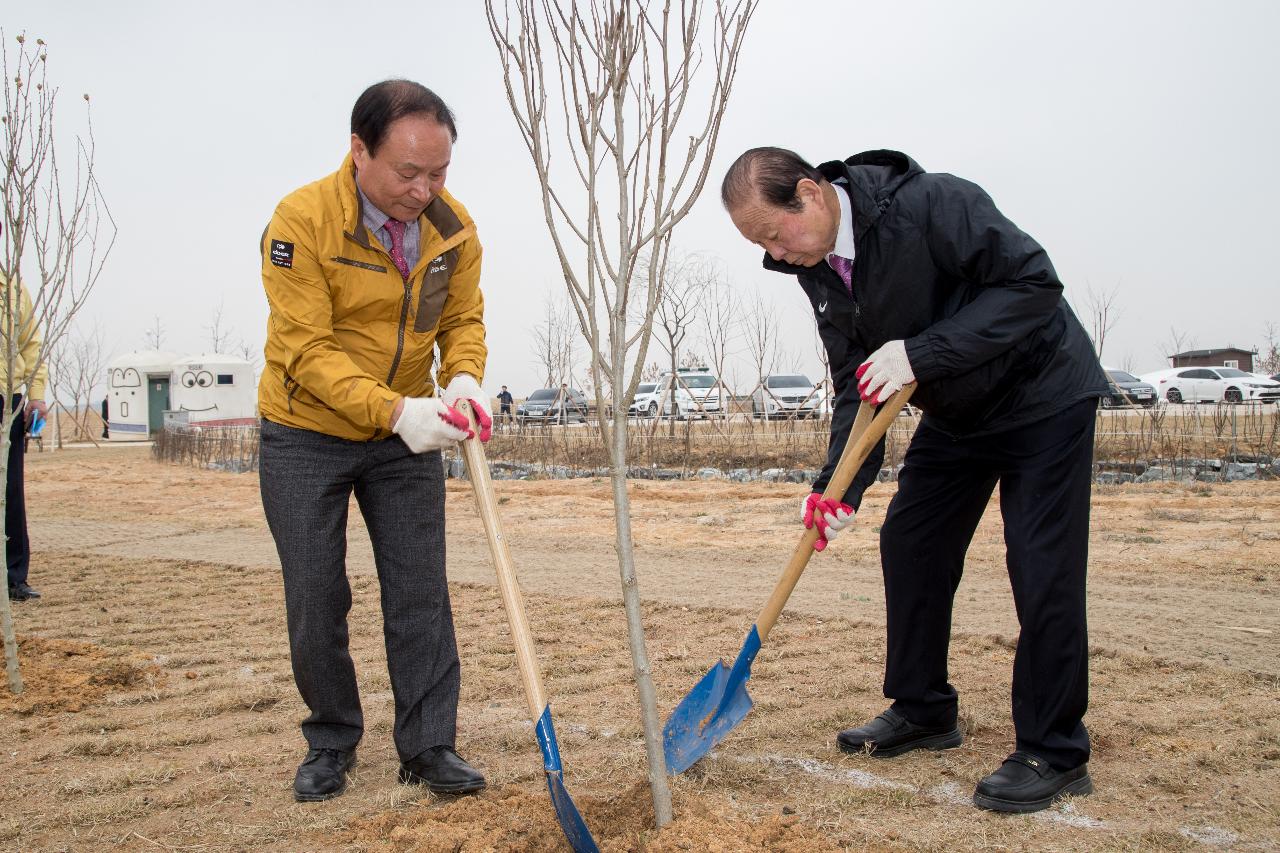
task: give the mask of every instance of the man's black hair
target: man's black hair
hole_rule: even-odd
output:
[[[757,196],[770,205],[795,212],[803,207],[796,194],[798,182],[805,177],[821,185],[826,180],[818,170],[793,151],[776,147],[760,147],[748,150],[736,159],[727,172],[722,182],[721,199],[726,209],[732,209],[745,202],[751,201]]]
[[[449,130],[452,140],[456,142],[457,132],[453,113],[438,95],[421,84],[403,79],[390,79],[370,86],[358,98],[353,108],[351,118],[351,132],[361,139],[372,156],[376,156],[377,150],[385,139],[388,128],[396,120],[410,115],[427,114]]]

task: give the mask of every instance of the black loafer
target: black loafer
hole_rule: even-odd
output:
[[[941,727],[920,726],[910,722],[898,712],[891,708],[863,727],[841,731],[836,738],[841,751],[857,754],[869,754],[875,757],[886,758],[893,757],[915,749],[941,750],[960,746],[963,739],[957,726]]]
[[[38,599],[42,597],[40,593],[23,581],[8,587],[8,594],[11,601],[24,601],[32,599]]]
[[[459,756],[451,746],[436,746],[425,751],[413,759],[401,764],[398,776],[400,783],[424,785],[434,793],[463,794],[482,790],[486,784],[483,775]]]
[[[1007,758],[999,769],[979,781],[973,797],[974,804],[979,808],[1001,812],[1024,813],[1042,810],[1061,797],[1068,795],[1086,795],[1094,792],[1086,763],[1068,771],[1056,771],[1044,760],[1026,751],[1016,751]]]
[[[309,749],[304,760],[299,766],[295,777],[294,792],[295,799],[300,802],[312,802],[328,800],[341,795],[345,790],[347,783],[347,774],[355,762],[355,750],[347,751],[325,748]]]

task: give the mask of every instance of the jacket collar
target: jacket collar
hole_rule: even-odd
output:
[[[345,235],[367,249],[371,248],[368,231],[363,222],[363,209],[361,195],[358,191],[355,178],[356,171],[352,157],[348,153],[338,172],[340,201]],[[469,221],[465,223],[450,203],[452,197],[443,191],[432,199],[423,214],[427,222],[446,244],[456,243],[455,237],[465,237],[464,232],[473,227]]]

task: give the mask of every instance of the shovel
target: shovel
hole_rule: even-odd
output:
[[[724,739],[745,717],[754,706],[745,686],[754,660],[813,554],[813,545],[820,534],[815,524],[805,531],[777,585],[752,629],[731,668],[719,660],[673,711],[664,728],[664,750],[668,773],[681,774]],[[857,472],[902,409],[916,387],[913,382],[894,394],[876,413],[873,404],[862,402],[836,468],[823,494],[824,499],[842,499]]]
[[[501,525],[484,449],[479,439],[474,437],[461,442],[466,469],[471,482],[495,567],[500,591],[514,641],[517,663],[541,752],[547,784],[557,818],[568,841],[576,853],[598,853],[598,848],[586,824],[565,787],[560,754],[549,705],[545,697],[532,639],[514,566]],[[474,431],[476,422],[469,403],[462,401],[456,407],[467,416]]]

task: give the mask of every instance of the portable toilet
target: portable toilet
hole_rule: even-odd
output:
[[[176,353],[149,350],[127,353],[111,361],[107,368],[109,441],[145,441],[163,426],[164,411],[170,407],[170,380]]]
[[[176,359],[172,368],[171,412],[177,414],[179,420],[193,426],[211,427],[246,426],[256,424],[257,387],[253,365],[248,360],[233,355],[213,353]]]

